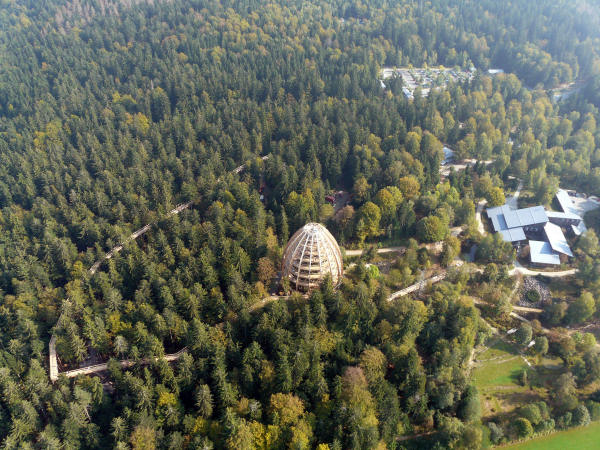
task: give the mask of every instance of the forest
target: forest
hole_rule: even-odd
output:
[[[0,0],[0,445],[6,448],[338,449],[413,448],[411,436],[426,435],[425,448],[482,448],[480,399],[469,370],[474,349],[491,335],[484,318],[497,324],[508,320],[510,283],[506,273],[513,250],[494,237],[480,236],[475,219],[478,200],[501,206],[512,177],[522,179],[537,203],[549,205],[559,186],[600,195],[600,9],[597,0],[515,0],[289,1],[221,0]],[[296,229],[311,221],[324,223],[344,249],[368,249],[381,243],[408,247],[386,278],[367,268],[361,256],[337,290],[328,280],[314,292],[255,306],[282,287],[277,282],[283,248]],[[559,354],[565,370],[557,403],[523,413],[512,435],[526,437],[536,431],[579,425],[600,414],[600,360],[594,346],[583,338],[551,339],[537,352]],[[578,240],[577,301],[554,303],[543,320],[556,326],[577,325],[600,315],[600,244],[593,230]],[[422,245],[444,241],[441,264],[448,267],[467,242],[479,243],[477,260],[485,268],[478,276],[459,269],[423,297],[386,302],[391,290],[414,283],[433,258]],[[474,79],[410,99],[403,94],[401,78],[392,78],[382,87],[378,76],[383,67],[439,65],[474,71]],[[54,334],[62,370],[108,360],[105,374],[49,381],[48,342]],[[440,177],[444,144],[455,149],[456,159],[492,160]],[[154,226],[90,274],[89,268],[146,223]],[[554,102],[550,91],[575,81],[584,86],[564,101]],[[335,191],[348,192],[349,202],[336,209],[325,198]],[[466,298],[482,292],[495,307],[481,310]],[[172,364],[159,357],[187,348],[185,354]],[[523,344],[539,330],[525,327],[518,333]],[[187,201],[192,205],[176,216],[167,213]],[[126,358],[136,363],[125,371],[117,361]],[[600,230],[600,219],[591,218],[590,228]],[[582,385],[596,394],[577,396]],[[459,239],[449,234],[456,226],[463,230]]]

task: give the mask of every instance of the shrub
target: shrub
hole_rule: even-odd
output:
[[[504,436],[504,432],[502,428],[495,423],[491,422],[487,424],[490,431],[490,439],[493,444],[498,444],[503,440]]]
[[[577,407],[573,413],[573,417],[572,422],[573,426],[584,426],[589,424],[591,420],[589,410],[582,404]]]
[[[554,429],[555,427],[555,423],[554,419],[550,418],[550,419],[542,421],[537,427],[537,431],[550,431]]]
[[[526,345],[531,341],[533,333],[532,326],[526,323],[520,326],[517,330],[514,336],[516,342],[522,345]]]
[[[591,420],[596,420],[600,419],[600,403],[596,402],[592,400],[588,400],[586,403],[586,407],[588,410],[590,414],[591,418]]]
[[[521,417],[516,420],[514,425],[516,434],[520,438],[527,438],[533,434],[533,428],[529,420]]]
[[[527,369],[523,369],[519,376],[519,381],[522,386],[526,386],[528,381],[528,374]]]
[[[538,291],[537,291],[533,289],[529,289],[525,294],[525,300],[531,303],[535,303],[539,302],[541,297]]]
[[[520,408],[519,413],[520,416],[528,420],[532,425],[536,425],[542,421],[542,416],[539,407],[535,404],[529,404]]]
[[[571,426],[572,420],[572,415],[569,411],[562,416],[559,417],[556,423],[557,428],[561,429],[565,429]]]
[[[464,421],[472,421],[479,420],[481,413],[481,406],[478,392],[475,386],[468,386],[465,392],[462,400],[460,404],[458,409],[457,414],[460,419]]]

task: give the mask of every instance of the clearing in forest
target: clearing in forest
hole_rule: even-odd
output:
[[[529,378],[539,376],[534,368],[529,366],[514,344],[504,341],[499,336],[490,337],[488,349],[477,355],[472,377],[475,384],[479,391],[482,405],[482,418],[487,419],[508,413],[524,403],[540,400],[545,396],[545,389],[541,388],[530,389],[529,385],[523,386],[520,381],[521,374],[527,369]]]
[[[580,427],[554,433],[527,441],[502,447],[503,449],[526,450],[561,450],[575,448],[578,450],[587,450],[598,449],[600,445],[600,421],[596,421],[585,427]]]

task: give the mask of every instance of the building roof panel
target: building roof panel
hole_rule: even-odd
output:
[[[504,211],[504,215],[506,222],[508,228],[513,228],[538,224],[543,224],[549,221],[543,206],[536,206],[522,209]]]
[[[548,219],[546,211],[544,207],[542,206],[534,206],[536,207],[529,208],[533,218],[533,223],[543,223],[548,221]]]
[[[551,247],[555,252],[562,253],[573,258],[573,254],[565,237],[560,227],[552,223],[548,222],[544,227],[545,234]]]
[[[519,228],[515,228],[504,230],[500,230],[499,232],[502,236],[503,240],[506,242],[512,242],[525,241],[526,237],[522,227],[517,227]]]
[[[543,206],[536,206],[528,208],[513,210],[507,205],[487,209],[487,216],[491,219],[494,231],[498,231],[526,226],[537,224],[544,224],[548,221],[548,217]]]
[[[573,233],[577,236],[579,236],[588,230],[583,220],[578,224],[580,225],[571,225],[571,226]]]
[[[557,200],[564,212],[577,213],[573,202],[567,192],[563,189],[559,189],[556,194]]]
[[[530,252],[530,259],[532,263],[558,265],[560,264],[560,258],[558,254],[553,251],[549,243],[544,241],[537,241],[529,240]]]
[[[504,214],[504,218],[506,222],[508,228],[513,228],[522,225],[516,212],[517,211],[506,211]]]
[[[486,212],[492,223],[495,232],[508,229],[504,216],[505,209],[503,205],[499,207],[489,208]]]
[[[572,212],[565,212],[547,211],[546,214],[549,219],[553,218],[562,219],[577,220],[582,221],[581,217],[577,214]]]

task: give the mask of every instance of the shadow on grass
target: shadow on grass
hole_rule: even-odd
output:
[[[526,368],[519,368],[511,371],[509,378],[516,384],[520,386],[522,386],[521,381],[523,372],[526,371],[527,373],[527,378],[528,380],[531,375],[531,370],[530,370]]]

